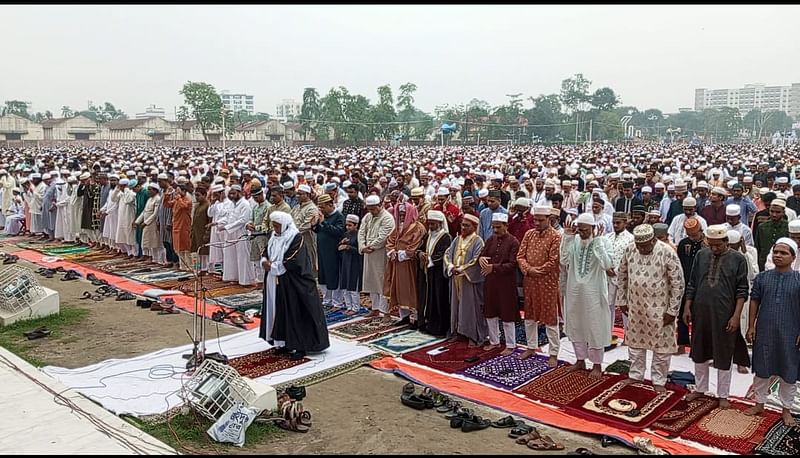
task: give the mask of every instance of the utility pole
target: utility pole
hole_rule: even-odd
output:
[[[224,107],[222,110],[222,145],[225,165],[227,166],[227,161],[226,140],[226,128],[225,119],[225,117],[226,119]]]
[[[591,147],[592,141],[592,137],[593,121],[594,120],[590,119],[589,132],[589,136],[588,143]]]

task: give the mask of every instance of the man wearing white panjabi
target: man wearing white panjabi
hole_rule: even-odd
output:
[[[55,181],[56,189],[56,205],[57,209],[56,214],[54,237],[57,240],[62,240],[68,242],[75,241],[69,232],[71,224],[71,210],[68,206],[69,197],[68,190],[68,186],[63,178],[59,178]]]
[[[279,276],[286,272],[282,261],[286,250],[299,232],[294,223],[291,214],[277,211],[270,214],[270,220],[281,225],[282,234],[277,234],[273,230],[261,259],[262,267],[268,259],[271,263],[268,270],[266,268],[267,275],[264,285],[263,301],[261,314],[262,314],[259,337],[267,341],[272,345],[278,348],[284,347],[286,342],[273,340],[272,333],[275,320],[275,308],[276,286]]]
[[[14,178],[9,175],[6,169],[2,168],[0,171],[0,230],[5,226],[5,216],[9,209],[14,198],[13,194],[13,190],[16,184]]]
[[[33,235],[40,235],[44,232],[43,223],[43,203],[44,195],[48,186],[42,182],[42,175],[38,173],[32,173],[31,178],[33,187],[32,196],[30,204],[31,222],[30,233]]]
[[[212,186],[211,190],[212,194],[212,199],[208,209],[207,214],[211,219],[211,226],[209,256],[209,271],[216,271],[216,265],[222,263],[223,257],[224,234],[218,230],[218,225],[226,213],[231,211],[232,207],[230,200],[228,200],[226,191],[223,184],[217,184]]]
[[[131,225],[135,219],[136,207],[136,195],[131,189],[138,184],[136,179],[129,180],[123,179],[118,183],[122,189],[118,204],[118,227],[114,238],[116,243],[123,252],[129,256],[136,256],[136,242],[135,231]]]
[[[5,212],[5,234],[10,235],[17,235],[22,228],[22,222],[25,218],[24,211],[24,205],[20,189],[16,188],[12,188],[10,191],[13,195],[8,208]]]
[[[223,234],[225,238],[225,246],[223,250],[224,261],[222,281],[238,281],[239,285],[248,286],[256,283],[254,266],[250,261],[250,242],[243,239],[246,233],[245,225],[250,221],[252,208],[247,200],[242,198],[240,185],[232,185],[228,195],[233,207],[230,212],[224,215],[217,227]]]
[[[118,220],[118,206],[120,195],[120,187],[118,182],[111,191],[105,205],[100,209],[101,213],[105,215],[105,219],[102,232],[102,236],[103,244],[110,248],[113,252],[117,250],[115,239],[117,230]]]
[[[395,227],[394,219],[390,213],[381,207],[381,199],[377,196],[371,195],[366,198],[365,202],[368,212],[364,217],[358,233],[359,252],[363,254],[362,290],[370,295],[372,303],[372,311],[366,316],[388,315],[389,311],[388,299],[383,295],[384,276],[387,258],[385,244]]]
[[[589,358],[593,365],[589,378],[598,379],[602,376],[601,366],[604,349],[611,340],[610,311],[608,303],[607,275],[613,265],[610,242],[606,238],[598,236],[594,218],[590,213],[583,213],[576,219],[575,224],[565,228],[560,248],[561,264],[568,269],[567,281],[564,298],[564,332],[573,344],[577,362],[570,370],[586,370],[585,359]],[[577,231],[580,237],[574,237]]]

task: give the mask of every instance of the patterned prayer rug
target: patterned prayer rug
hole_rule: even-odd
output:
[[[615,311],[615,316],[614,327],[621,328],[625,327],[624,326],[623,314],[621,310],[622,309],[616,308]]]
[[[268,350],[250,354],[240,357],[231,359],[228,364],[238,372],[242,377],[257,378],[275,372],[312,361],[306,357],[300,360],[293,361],[286,355],[276,355],[273,348]]]
[[[800,427],[796,426],[792,427],[785,426],[781,420],[769,430],[764,439],[759,445],[755,447],[754,452],[763,454],[774,455],[796,455],[800,454]],[[795,415],[796,420],[800,419]]]
[[[381,351],[395,355],[398,355],[441,340],[440,338],[414,330],[406,330],[401,332],[392,334],[369,341],[368,345],[372,346]]]
[[[725,409],[718,407],[687,428],[680,434],[681,438],[740,454],[748,454],[752,453],[756,445],[760,444],[772,426],[781,420],[780,414],[771,410],[766,410],[762,416],[747,416],[742,412],[751,406],[736,402],[731,402],[731,408]]]
[[[334,309],[331,307],[327,307],[323,306],[326,318],[326,322],[329,326],[333,324],[339,323],[361,317],[369,313],[369,310],[365,308],[361,307],[356,315],[348,315],[345,313],[346,309]]]
[[[174,271],[160,272],[152,272],[130,275],[129,278],[142,283],[150,283],[170,281],[185,280],[190,279],[191,274],[184,272]]]
[[[496,387],[512,390],[553,369],[547,366],[548,356],[535,355],[524,360],[519,359],[519,355],[525,351],[517,348],[512,354],[504,356],[500,355],[459,372],[461,374]],[[564,366],[565,362],[559,360],[559,365]]]
[[[691,401],[681,399],[674,407],[665,413],[653,423],[651,424],[651,428],[665,432],[672,436],[676,436],[698,419],[715,409],[718,405],[718,399],[704,396]]]
[[[663,393],[657,392],[651,384],[639,382],[627,383],[623,380],[616,381],[612,380],[606,383],[594,387],[575,399],[566,406],[565,410],[578,417],[585,418],[623,429],[640,430],[648,426],[679,402],[685,393],[683,389],[671,386]]]
[[[470,348],[467,340],[452,341],[434,344],[403,354],[404,359],[448,373],[454,373],[485,361],[496,356],[503,350],[502,346],[489,351],[484,351],[482,346]],[[446,351],[433,355],[428,354],[428,352],[440,348],[446,348]],[[470,359],[470,361],[465,361],[465,359]],[[470,358],[476,358],[474,361]]]
[[[512,391],[526,397],[558,406],[564,406],[588,391],[610,381],[620,381],[625,376],[605,374],[598,380],[589,379],[589,371],[585,370],[570,371],[570,366],[563,366],[551,371]]]
[[[394,324],[397,319],[393,317],[385,318],[378,316],[342,324],[329,330],[329,333],[349,340],[364,341],[372,339],[379,333],[386,331],[398,331],[406,328],[407,324],[398,326]]]
[[[631,361],[627,360],[618,360],[608,366],[604,371],[617,374],[628,374],[630,370]]]
[[[245,293],[218,297],[214,299],[220,305],[242,311],[253,309],[260,309],[262,305],[263,294],[262,290],[258,289]]]

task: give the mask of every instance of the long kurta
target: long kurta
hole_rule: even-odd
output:
[[[210,242],[210,237],[211,229],[206,226],[211,223],[208,213],[209,201],[202,202],[198,202],[194,209],[192,221],[191,248],[191,252],[196,253],[200,248],[199,255],[208,255],[209,251],[209,246],[202,247]]]
[[[427,233],[423,238],[419,249],[427,254],[429,261],[425,263],[420,262],[417,280],[418,304],[417,323],[420,330],[436,336],[444,336],[449,334],[451,314],[449,280],[445,275],[443,266],[445,253],[450,246],[452,240],[448,232],[442,229],[436,234]]]
[[[363,271],[362,275],[363,293],[383,293],[384,278],[386,261],[386,241],[393,231],[395,227],[394,217],[384,209],[375,218],[370,212],[363,218],[358,234],[359,252],[363,254]],[[375,250],[371,253],[365,253],[364,249],[369,247]]]
[[[298,230],[303,237],[305,246],[308,251],[311,258],[313,270],[316,276],[319,268],[318,266],[317,243],[316,236],[312,229],[312,221],[320,211],[312,201],[308,201],[291,209],[290,213]]]
[[[561,308],[560,281],[560,257],[559,252],[562,238],[560,233],[552,227],[548,228],[541,232],[536,229],[528,231],[521,242],[517,256],[518,268],[523,272],[524,308],[525,319],[540,322],[548,326],[558,325]],[[540,275],[531,275],[527,272],[532,268],[538,268],[545,272]]]
[[[43,229],[51,236],[54,234],[57,214],[56,210],[57,190],[53,180],[47,188],[42,201],[42,221]]]
[[[259,335],[263,338],[284,341],[287,349],[305,352],[318,352],[324,350],[330,346],[325,316],[317,289],[311,257],[306,247],[302,236],[298,233],[286,250],[282,262],[274,264],[270,270],[274,269],[275,283],[275,317],[270,336],[266,335],[265,320],[262,320],[262,328]],[[264,288],[269,284],[269,273]]]
[[[172,209],[172,237],[173,251],[178,252],[190,251],[191,246],[191,228],[192,208],[193,204],[191,198],[188,194],[181,197],[176,193],[167,197],[166,207]]]
[[[608,240],[602,237],[596,237],[585,242],[578,236],[565,234],[561,243],[561,262],[568,270],[564,301],[564,331],[571,342],[588,342],[589,348],[602,349],[611,341],[610,312],[608,305],[608,290],[606,272],[613,264],[611,257],[611,248]]]
[[[485,277],[484,288],[484,315],[488,318],[494,318],[499,317],[502,322],[516,322],[519,318],[519,312],[517,290],[517,256],[520,244],[513,235],[507,233],[501,236],[494,234],[487,239],[480,257],[489,257],[489,262],[492,266],[492,272]]]
[[[159,236],[159,232],[156,226],[158,208],[160,204],[161,197],[157,194],[149,198],[146,203],[143,212],[137,217],[136,222],[138,224],[144,223],[142,235],[142,249],[159,249],[164,247]]]
[[[488,336],[488,327],[483,310],[484,299],[483,294],[483,288],[484,276],[480,273],[479,257],[484,245],[483,241],[478,235],[474,233],[467,237],[458,236],[451,244],[445,254],[444,268],[446,273],[450,278],[450,291],[451,313],[450,332],[454,335],[462,335],[479,344],[484,342]],[[452,270],[457,267],[463,269],[463,275],[457,275]]]
[[[78,196],[78,192],[79,184],[73,185],[68,205],[71,212],[71,225],[70,230],[74,239],[78,238],[81,231],[80,229],[83,209],[83,197]]]
[[[212,265],[222,263],[223,259],[223,247],[225,236],[223,232],[216,226],[211,228],[210,237],[210,241],[211,245],[209,255],[209,264]],[[226,214],[232,211],[233,207],[233,202],[226,198],[222,201],[216,201],[210,204],[207,214],[213,223],[219,223],[223,221]]]
[[[758,253],[758,266],[761,271],[765,270],[766,259],[776,241],[782,237],[788,237],[788,221],[785,217],[776,222],[771,219],[758,225],[755,234],[755,247]]]
[[[147,201],[149,199],[149,195],[146,187],[142,187],[136,194],[136,219],[143,212]],[[141,248],[142,242],[143,229],[137,226],[136,231],[136,242]]]
[[[796,383],[800,378],[800,351],[795,342],[800,333],[800,273],[793,271],[783,273],[772,270],[757,275],[750,296],[751,300],[758,300],[760,303],[757,311],[756,332],[753,344],[753,371],[757,377],[766,379],[776,375],[781,377],[787,383]]]
[[[30,232],[33,234],[37,234],[42,233],[44,229],[43,222],[43,200],[48,186],[41,182],[33,189],[30,207],[31,221]]]
[[[535,228],[536,224],[534,218],[528,211],[522,214],[518,213],[509,218],[508,231],[511,234],[521,243],[528,231]]]
[[[245,225],[250,221],[251,213],[251,206],[247,200],[240,198],[236,203],[230,202],[233,206],[230,212],[224,215],[220,221],[224,226],[225,247],[223,251],[224,260],[222,281],[237,281],[242,286],[251,285],[256,282],[254,266],[250,260],[250,245],[248,240],[240,240],[245,234]]]
[[[674,250],[663,242],[657,242],[649,255],[641,255],[634,244],[629,245],[623,254],[618,271],[616,305],[628,307],[629,322],[625,335],[626,344],[633,349],[647,349],[655,352],[672,354],[677,351],[676,334],[677,319],[682,319],[678,315],[685,287],[680,261]],[[663,313],[677,318],[671,324],[663,326]]]
[[[175,190],[169,188],[161,191],[162,200],[158,210],[159,235],[163,243],[172,244],[172,228],[173,224],[172,209],[166,205],[167,201],[167,195],[175,192]]]
[[[743,254],[730,249],[716,258],[708,247],[701,250],[695,258],[691,276],[686,291],[686,298],[693,300],[691,308],[691,321],[692,329],[690,358],[696,363],[704,363],[713,359],[714,367],[721,370],[729,370],[732,358],[737,365],[749,367],[750,361],[746,345],[741,332],[727,332],[726,327],[735,310],[737,298],[747,299],[749,286],[747,275],[747,260]]]
[[[341,252],[341,264],[339,288],[348,291],[352,291],[356,292],[361,290],[362,282],[363,256],[359,253],[358,242],[358,231],[345,233],[343,238],[347,240],[347,249]]]
[[[68,242],[74,241],[74,236],[70,233],[71,227],[71,208],[68,207],[70,196],[68,192],[68,185],[57,185],[56,203],[57,208],[55,230],[54,237],[58,239],[63,239]]]
[[[116,243],[127,245],[136,245],[136,240],[135,231],[132,226],[136,216],[136,194],[130,189],[126,188],[120,197],[118,204],[118,224],[115,239]]]
[[[338,211],[334,211],[325,217],[323,221],[313,227],[313,230],[316,234],[319,274],[318,283],[325,286],[328,290],[335,290],[339,288],[341,261],[341,253],[338,249],[339,244],[345,232],[345,220],[343,215]]]
[[[271,224],[264,225],[264,217],[270,205],[268,201],[265,200],[260,204],[256,202],[252,209],[251,218],[250,222],[255,227],[254,232],[261,232],[267,230],[271,230]],[[250,261],[255,262],[260,260],[262,252],[267,247],[268,239],[265,235],[252,238],[251,242]]]
[[[386,245],[387,252],[393,251],[397,253],[405,250],[409,259],[401,262],[397,257],[387,260],[384,278],[384,288],[383,295],[389,297],[389,305],[392,307],[396,306],[414,309],[418,308],[417,285],[417,278],[418,262],[412,257],[419,248],[423,238],[427,231],[423,225],[416,220],[400,231],[400,227],[396,226],[387,240]]]
[[[100,208],[100,186],[96,184],[80,185],[78,191],[78,195],[83,198],[83,211],[81,217],[81,224],[80,228],[84,230],[99,230],[100,226],[100,219],[98,215]]]
[[[102,235],[103,237],[108,239],[112,242],[115,242],[116,234],[118,226],[118,206],[121,194],[119,188],[115,187],[110,193],[107,201],[102,210],[107,213],[104,221]]]

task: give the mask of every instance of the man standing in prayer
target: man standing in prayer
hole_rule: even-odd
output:
[[[342,202],[342,210],[341,212],[345,217],[352,214],[358,216],[360,219],[364,214],[365,209],[364,207],[364,203],[359,194],[359,188],[357,184],[352,183],[345,187],[348,198]]]
[[[445,274],[451,278],[451,319],[450,330],[452,339],[457,339],[459,335],[469,338],[469,347],[475,347],[481,345],[486,339],[488,335],[488,328],[483,311],[483,286],[484,278],[480,271],[479,257],[484,245],[483,240],[475,233],[480,223],[478,218],[472,215],[464,215],[461,225],[461,232],[453,241],[445,254]]]
[[[461,210],[450,199],[450,192],[447,187],[441,186],[437,193],[437,203],[432,207],[433,209],[444,213],[449,227],[451,237],[453,238],[457,237],[461,228]]]
[[[31,176],[31,183],[33,188],[30,206],[31,222],[29,229],[32,236],[40,236],[44,233],[43,226],[43,202],[44,195],[47,189],[47,185],[42,182],[42,175],[38,173],[33,173]]]
[[[701,214],[708,224],[723,224],[726,220],[726,207],[724,204],[725,197],[727,193],[724,188],[715,187],[712,190],[710,195],[709,204],[700,209],[699,213]]]
[[[301,360],[309,352],[321,352],[330,346],[325,316],[317,289],[311,256],[302,236],[295,226],[291,215],[283,212],[273,212],[271,215],[273,231],[262,259],[262,268],[268,273],[264,286],[264,299],[259,337],[270,342],[276,347],[276,354],[287,354],[293,360]]]
[[[593,365],[589,378],[598,379],[602,376],[601,366],[604,349],[611,340],[611,331],[608,325],[611,319],[608,302],[607,277],[613,266],[610,247],[607,239],[598,236],[594,218],[587,213],[579,215],[574,226],[567,227],[561,243],[561,263],[568,268],[564,305],[565,333],[573,344],[577,361],[571,370],[586,370],[586,362],[587,356]],[[580,237],[575,237],[576,231]]]
[[[43,230],[45,233],[47,239],[53,240],[54,236],[57,213],[56,198],[57,189],[55,184],[56,180],[49,174],[43,174],[43,183],[47,185],[42,201],[42,218]]]
[[[615,314],[618,277],[616,273],[618,272],[619,266],[626,248],[634,242],[634,235],[626,229],[627,225],[628,214],[624,212],[619,211],[614,213],[612,222],[613,226],[613,232],[603,236],[609,240],[612,250],[612,271],[608,273],[607,279],[608,283],[608,299],[611,316],[610,325],[612,332],[612,344],[614,338],[613,333]],[[628,315],[623,311],[623,318],[624,326],[627,330]]]
[[[12,188],[13,197],[5,213],[5,219],[6,217],[4,233],[9,236],[18,235],[22,228],[22,223],[25,219],[24,210],[24,204],[21,195],[21,190],[18,188]]]
[[[143,211],[137,218],[134,223],[142,229],[142,247],[144,256],[149,260],[154,262],[158,262],[165,257],[163,245],[159,236],[157,225],[158,210],[161,198],[159,192],[158,184],[153,183],[149,183],[147,188],[149,193],[149,197]]]
[[[417,279],[418,265],[414,257],[427,231],[424,225],[418,221],[418,217],[415,206],[409,202],[400,202],[393,209],[393,215],[395,223],[395,228],[387,240],[386,247],[388,260],[385,271],[383,296],[388,297],[390,308],[395,306],[399,307],[400,320],[397,324],[410,324],[413,317],[412,329],[417,327],[418,314]]]
[[[508,213],[506,209],[500,206],[500,202],[501,194],[500,190],[495,189],[490,191],[487,200],[488,207],[484,209],[480,212],[480,236],[485,241],[493,235],[492,222],[492,215],[496,213],[501,213],[506,214]]]
[[[119,184],[120,188],[120,195],[118,201],[118,219],[117,230],[114,239],[122,251],[130,257],[136,256],[137,252],[135,230],[133,226],[136,216],[136,195],[131,189],[139,183],[135,180],[122,179]]]
[[[90,247],[94,247],[98,245],[100,238],[99,228],[100,226],[99,214],[100,210],[100,186],[94,182],[94,178],[87,172],[80,176],[81,183],[78,189],[78,196],[82,198],[83,209],[81,217],[81,239],[87,242]],[[34,208],[32,203],[31,210],[33,221]],[[31,232],[35,234],[32,228]]]
[[[754,378],[753,383],[756,405],[744,411],[745,415],[762,415],[769,394],[770,378],[774,376],[780,377],[779,396],[782,406],[782,418],[785,426],[796,426],[796,421],[791,414],[800,373],[800,274],[792,266],[797,257],[798,245],[793,239],[782,238],[777,241],[772,250],[772,256],[775,268],[757,275],[750,294],[749,319],[747,334],[747,341],[753,343],[753,364]]]
[[[534,218],[530,211],[531,203],[529,199],[520,197],[513,201],[513,214],[509,212],[509,217],[508,232],[513,236],[521,243],[525,235],[529,230],[533,229],[536,225]]]
[[[363,256],[363,291],[370,295],[372,310],[367,316],[371,318],[380,314],[388,315],[389,307],[387,298],[383,295],[384,277],[387,257],[386,244],[388,238],[396,227],[392,215],[381,206],[381,198],[375,195],[371,195],[366,198],[365,202],[368,214],[364,216],[358,235],[359,251]]]
[[[363,256],[359,253],[358,240],[358,234],[360,218],[354,214],[349,214],[346,218],[346,232],[339,244],[337,249],[341,254],[342,262],[341,260],[340,281],[339,286],[343,293],[346,309],[345,314],[349,316],[355,315],[361,310],[360,297],[360,293],[362,286]]]
[[[516,347],[516,336],[515,323],[520,318],[518,305],[517,288],[517,255],[519,247],[519,241],[513,236],[508,233],[508,214],[497,212],[492,215],[492,226],[495,233],[487,239],[479,259],[481,274],[485,277],[484,288],[484,315],[488,323],[489,345],[483,349],[489,351],[499,346],[500,321],[502,321],[505,339],[505,348],[501,354],[505,356],[511,354]]]
[[[57,209],[56,216],[55,239],[67,242],[74,242],[74,234],[71,233],[71,218],[72,214],[69,202],[71,197],[70,192],[74,188],[73,184],[76,180],[72,175],[67,178],[72,183],[66,184],[62,178],[56,181],[57,192],[56,199],[56,203]]]
[[[677,254],[681,264],[684,281],[684,294],[679,312],[679,317],[683,317],[686,299],[686,287],[691,277],[694,260],[698,252],[702,249],[709,247],[703,231],[697,219],[689,219],[684,222],[684,226],[687,236],[677,245]],[[690,337],[689,328],[681,318],[677,325],[678,336],[677,339],[678,349],[676,354],[681,355],[686,353],[686,346],[690,345]]]
[[[424,225],[426,224],[427,214],[432,209],[432,205],[425,197],[425,192],[424,188],[420,187],[416,187],[411,190],[410,198],[417,210],[418,217],[418,221]]]
[[[193,204],[185,185],[177,185],[175,192],[167,194],[165,206],[172,210],[172,246],[179,260],[178,267],[179,270],[189,270],[191,267],[191,261],[189,256],[191,247],[191,228],[192,208]]]
[[[165,249],[165,259],[163,263],[168,267],[172,267],[178,260],[177,256],[174,251],[172,241],[172,228],[173,224],[172,209],[166,206],[167,196],[176,192],[171,185],[167,174],[162,173],[157,176],[157,180],[161,193],[161,199],[160,206],[158,210],[158,219],[159,233]]]
[[[323,217],[318,208],[311,199],[311,195],[312,191],[309,185],[303,184],[298,187],[298,205],[292,208],[291,212],[295,225],[300,232],[310,254],[315,277],[318,271],[317,245],[316,236],[312,229]]]
[[[789,238],[799,244],[800,244],[800,220],[794,220],[788,223],[788,238]],[[770,270],[775,268],[775,265],[772,259],[772,253],[771,251],[767,258],[764,271]],[[800,256],[797,256],[792,264],[792,269],[795,271],[800,271]]]
[[[449,334],[451,313],[449,283],[444,273],[444,256],[452,241],[446,226],[446,218],[442,212],[431,210],[426,217],[428,231],[421,241],[417,256],[419,263],[417,286],[418,296],[418,304],[417,317],[419,330],[438,337],[443,337]]]
[[[741,236],[747,246],[754,247],[754,242],[753,235],[749,227],[741,222],[740,214],[741,208],[739,205],[731,204],[726,207],[726,222],[725,224],[728,230],[734,230],[740,233]]]
[[[740,366],[749,367],[750,361],[745,342],[739,329],[743,305],[748,296],[747,261],[742,253],[731,250],[728,246],[727,229],[722,225],[712,225],[706,231],[709,248],[701,250],[695,258],[690,280],[686,289],[686,301],[683,318],[686,324],[692,326],[690,358],[695,362],[696,390],[685,397],[688,402],[704,395],[708,390],[709,375],[711,360],[718,373],[717,394],[722,408],[730,407],[728,399],[731,377],[731,361]]]
[[[251,208],[249,202],[241,197],[241,185],[232,185],[228,194],[229,199],[232,204],[232,209],[219,220],[216,226],[225,238],[225,245],[223,252],[224,259],[222,280],[228,282],[237,282],[243,286],[249,286],[255,283],[255,271],[250,260],[250,245],[248,240],[242,240],[246,233],[245,226],[249,221],[251,216]]]
[[[758,253],[758,260],[759,270],[763,271],[765,267],[767,257],[776,241],[780,238],[788,236],[788,221],[785,215],[785,201],[781,199],[773,199],[769,207],[769,220],[759,224],[755,232],[755,247]]]
[[[341,258],[338,247],[345,232],[345,219],[341,213],[335,209],[335,204],[329,194],[323,194],[318,198],[317,203],[324,218],[311,228],[316,235],[318,253],[319,279],[318,277],[319,288],[323,296],[322,306],[331,305],[341,308],[344,304],[344,299],[339,287],[340,280]]]
[[[263,226],[264,217],[270,204],[267,200],[263,189],[260,185],[251,187],[250,194],[255,204],[252,206],[251,215],[251,219],[244,228],[252,233],[262,232],[266,230],[272,230],[270,225]],[[261,283],[264,277],[264,272],[261,267],[260,258],[267,244],[267,237],[263,235],[253,236],[251,241],[250,254],[250,261],[253,263],[256,282]]]
[[[674,217],[668,229],[669,239],[671,243],[676,244],[686,237],[685,231],[683,225],[686,220],[690,218],[695,218],[699,220],[703,231],[707,226],[706,220],[696,214],[696,200],[692,197],[687,197],[682,200],[683,213]]]
[[[263,240],[268,241],[272,233],[270,216],[272,212],[280,211],[286,213],[291,213],[291,208],[288,203],[284,199],[284,188],[280,186],[273,186],[270,190],[270,201],[271,205],[265,211],[261,226],[266,233],[267,231],[267,237]]]
[[[525,234],[520,245],[517,256],[517,263],[523,275],[524,307],[526,338],[529,349],[520,355],[520,358],[525,359],[535,354],[535,349],[539,347],[538,334],[539,322],[546,326],[550,357],[548,363],[550,367],[556,367],[560,344],[559,318],[561,314],[560,279],[560,256],[561,234],[551,226],[549,219],[551,211],[550,207],[540,205],[534,208],[534,221],[536,226]]]
[[[656,391],[664,393],[672,354],[677,350],[675,334],[676,321],[684,291],[684,280],[678,256],[672,248],[656,240],[652,226],[648,225],[640,225],[634,231],[634,244],[626,249],[619,265],[616,303],[629,318],[625,336],[629,351],[631,362],[629,381],[643,381],[646,368],[646,354],[648,349],[653,352],[653,360],[651,368],[651,379]]]
[[[207,245],[210,241],[210,228],[211,220],[208,215],[209,202],[208,197],[208,189],[202,186],[198,186],[195,190],[195,194],[196,204],[194,210],[192,221],[191,250],[192,254],[197,254],[199,249],[199,267],[201,272],[208,272],[208,261],[209,247]]]
[[[212,197],[208,211],[208,215],[211,220],[210,245],[209,258],[209,271],[217,271],[217,265],[222,264],[223,260],[223,247],[225,239],[225,234],[219,230],[219,224],[227,214],[231,212],[233,207],[232,202],[228,199],[225,187],[221,182],[213,185],[211,189]]]

